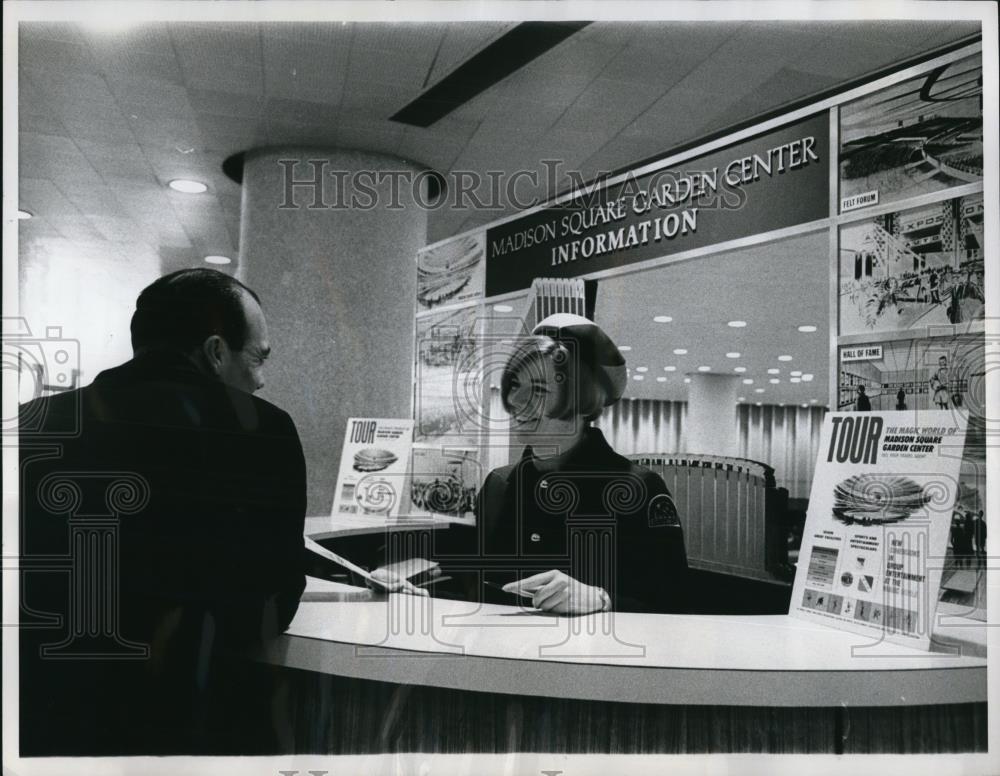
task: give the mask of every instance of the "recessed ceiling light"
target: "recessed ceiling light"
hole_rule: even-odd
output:
[[[32,218],[33,214],[27,210],[23,210],[19,209],[17,215],[18,220],[26,220]]]
[[[756,406],[761,407],[763,403],[758,401],[757,403],[756,401]]]
[[[493,309],[497,312],[502,313],[509,313],[513,311],[513,307],[509,305],[503,304],[496,304]]]
[[[673,350],[674,355],[685,355],[688,353],[687,349],[682,348],[678,348]]]
[[[793,360],[791,355],[779,355],[778,358],[779,361],[786,362]]]
[[[667,381],[667,378],[662,376],[658,376],[656,379],[657,382],[661,382],[662,383]]]
[[[727,352],[725,357],[732,359],[740,358],[741,354],[742,353],[736,352]]]
[[[780,369],[776,368],[771,368],[767,370],[768,375],[769,374],[774,375],[780,374]]]
[[[208,187],[202,182],[186,179],[175,179],[168,182],[168,186],[172,189],[179,192],[193,194],[204,193]]]
[[[812,399],[811,398],[810,403],[814,403],[812,404],[818,403],[818,400],[816,399]]]
[[[817,327],[813,325],[802,325],[798,327],[798,331],[804,333],[811,333],[817,331]]]
[[[805,403],[804,403],[800,405],[802,406],[800,407],[804,408],[808,408],[809,405]]]
[[[742,328],[747,326],[747,322],[740,320],[733,320],[728,322],[727,326],[734,328]]]
[[[698,371],[701,372],[707,372],[711,371],[711,367],[703,365],[698,367]]]
[[[211,264],[218,265],[227,265],[231,263],[231,258],[221,255],[209,255],[204,257],[204,261]]]
[[[632,350],[632,346],[622,345],[617,349],[622,352],[629,352]]]
[[[691,383],[691,378],[687,377],[684,378],[684,383],[688,383],[687,384]]]
[[[742,380],[742,383],[746,385],[752,385],[754,382],[754,380],[750,378],[746,378]]]
[[[641,381],[644,380],[644,376],[640,374],[634,376],[633,379],[637,381]]]
[[[780,383],[780,379],[778,378],[770,378],[769,382],[772,384],[778,384]]]
[[[791,377],[801,377],[802,375],[802,371],[800,370],[794,370],[789,373]]]
[[[810,373],[806,373],[801,375],[801,378],[803,382],[810,382],[814,379],[814,375]]]
[[[761,394],[765,392],[765,389],[763,388],[756,388],[755,390],[754,388],[755,393]]]
[[[676,371],[676,366],[670,365],[671,366],[667,366],[663,367],[664,371],[671,372]]]
[[[791,383],[801,383],[802,381],[800,377],[791,377],[790,380]]]
[[[662,315],[658,315],[653,318],[654,322],[661,323],[667,323],[672,322],[673,318],[670,316]]]
[[[743,366],[736,366],[738,367],[734,367],[734,372],[739,373],[745,373],[747,370],[747,368]]]
[[[648,367],[644,366],[638,366],[640,367],[636,367],[636,371],[642,373],[644,373],[648,371]]]
[[[738,402],[742,402],[746,401],[746,398],[741,396],[736,398]]]

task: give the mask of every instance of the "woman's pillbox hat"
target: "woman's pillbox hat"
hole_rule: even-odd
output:
[[[532,331],[532,335],[543,335],[562,342],[571,341],[575,342],[581,362],[592,365],[600,379],[605,383],[606,391],[604,406],[608,406],[618,401],[621,397],[627,384],[627,371],[624,357],[610,337],[594,322],[582,316],[566,313],[557,313],[547,317],[537,324]]]

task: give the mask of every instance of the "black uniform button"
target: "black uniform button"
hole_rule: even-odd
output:
[[[540,534],[536,532],[531,534],[530,538],[532,542],[540,542],[542,538]]]

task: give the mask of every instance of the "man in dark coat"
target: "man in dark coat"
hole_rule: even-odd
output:
[[[22,602],[20,651],[21,749],[23,755],[250,753],[267,747],[269,684],[238,676],[240,660],[231,655],[282,632],[293,618],[304,584],[305,463],[297,432],[289,414],[252,394],[262,386],[261,369],[270,351],[266,323],[256,293],[220,271],[182,270],[159,279],[140,293],[131,325],[134,359],[99,374],[88,387],[31,401],[20,412]]]

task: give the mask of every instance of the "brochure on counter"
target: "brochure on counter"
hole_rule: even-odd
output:
[[[408,487],[408,471],[414,424],[413,419],[391,419],[349,418],[347,422],[332,513],[333,517],[353,516],[391,519],[398,516],[401,502]]]
[[[929,649],[954,508],[959,491],[959,478],[966,427],[963,414],[944,410],[830,413],[825,418],[790,606],[790,615],[918,648]]]

